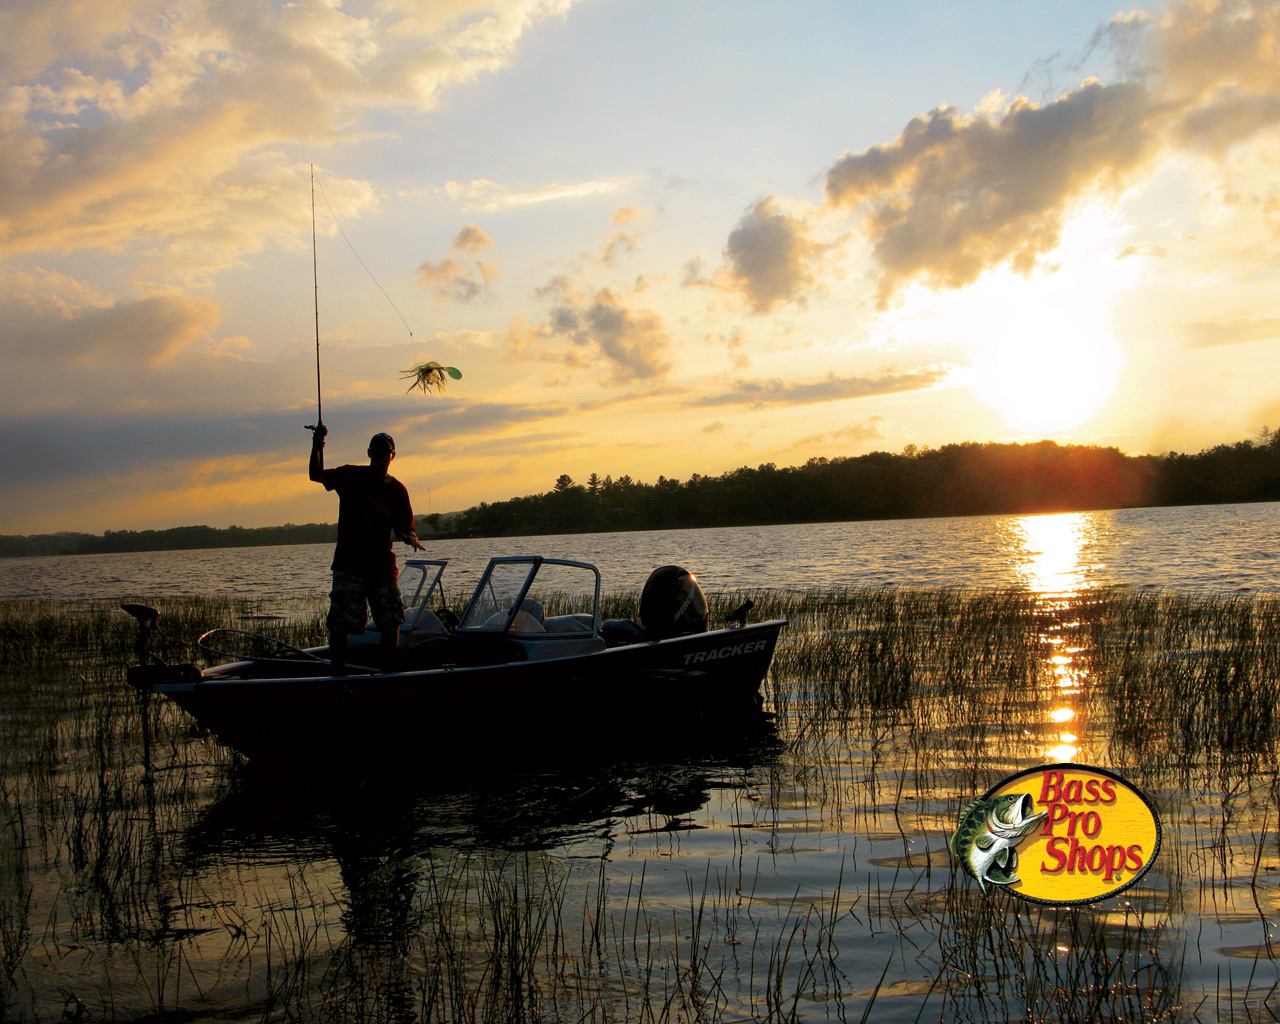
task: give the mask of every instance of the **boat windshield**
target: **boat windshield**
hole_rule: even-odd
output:
[[[459,630],[507,631],[527,635],[550,631],[593,631],[598,614],[599,574],[593,566],[562,561],[521,559],[493,559],[459,625]]]
[[[406,626],[411,630],[424,609],[430,609],[433,602],[441,606],[444,602],[440,580],[448,560],[409,559],[402,564],[398,580],[406,616]]]

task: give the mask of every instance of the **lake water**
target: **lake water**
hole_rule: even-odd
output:
[[[149,748],[119,657],[56,647],[57,630],[40,629],[37,656],[0,667],[0,1021],[91,1020],[594,1021],[1274,1020],[1280,1012],[1280,858],[1276,854],[1280,610],[1268,595],[1280,593],[1273,543],[1280,504],[437,542],[427,553],[448,559],[457,595],[493,555],[539,553],[597,562],[610,590],[638,588],[654,566],[675,561],[697,571],[708,590],[870,587],[839,602],[811,595],[793,613],[764,689],[774,715],[764,734],[734,735],[713,722],[630,736],[625,722],[520,755],[493,742],[485,721],[425,721],[408,770],[385,774],[326,749],[293,773],[243,765],[168,701],[152,701]],[[1159,808],[1165,843],[1153,870],[1129,891],[1089,906],[1055,910],[984,895],[950,866],[946,844],[966,803],[1008,772],[1061,760],[1110,767],[1141,788]],[[139,599],[187,594],[320,596],[328,589],[329,545],[0,560],[0,597]],[[1078,601],[996,593],[1009,586],[1052,595],[1115,585]]]
[[[600,566],[606,591],[638,590],[654,567],[675,562],[695,571],[707,591],[761,587],[819,589],[854,587],[1025,587],[1038,591],[1068,591],[1108,585],[1204,592],[1280,592],[1280,561],[1275,554],[1280,502],[1020,516],[1013,515],[485,539],[427,541],[427,555],[451,560],[446,577],[455,593],[465,593],[491,556],[536,554],[590,561]],[[302,597],[327,593],[331,544],[0,560],[0,598],[64,597],[147,598],[188,594]]]

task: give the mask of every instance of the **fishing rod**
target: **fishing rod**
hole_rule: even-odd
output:
[[[314,431],[323,426],[322,418],[320,362],[320,344],[318,294],[318,264],[316,234],[315,203],[315,181],[314,164],[311,164],[311,210],[313,245],[313,283],[314,295],[317,395],[317,419],[315,425],[307,425],[306,429]]]
[[[419,388],[424,392],[443,392],[446,379],[460,380],[462,376],[461,371],[433,360],[417,363],[401,373],[401,379],[411,381],[408,390]],[[315,425],[308,425],[306,429],[315,431],[323,427],[322,418],[320,371],[320,343],[318,293],[318,268],[315,194],[316,190],[315,165],[311,163],[311,199],[313,258],[313,279],[315,295],[315,317],[317,397],[317,421]],[[402,321],[410,338],[414,338],[412,329],[402,313],[369,268],[347,235],[321,184],[320,191],[334,222],[356,259]]]

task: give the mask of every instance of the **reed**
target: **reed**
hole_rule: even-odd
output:
[[[765,687],[778,739],[743,765],[619,765],[581,784],[533,776],[525,789],[490,801],[462,786],[368,812],[375,789],[322,795],[319,825],[285,827],[283,846],[271,834],[296,789],[260,823],[226,809],[253,787],[241,762],[163,700],[143,706],[124,680],[135,624],[109,602],[0,602],[0,1019],[187,1017],[383,1021],[943,1019],[1116,1020],[1271,1019],[1277,981],[1270,935],[1280,861],[1275,704],[1280,678],[1277,598],[1098,591],[1075,595],[889,589],[709,593],[713,623],[750,597],[754,617],[790,620]],[[1062,730],[1049,714],[1068,704],[1079,758],[1117,768],[1156,799],[1166,830],[1166,850],[1152,875],[1122,900],[1070,911],[1033,907],[997,893],[989,899],[949,866],[944,847],[962,805],[1005,773],[1043,760]],[[246,628],[301,647],[325,642],[322,604],[187,598],[162,600],[154,651],[167,661],[195,660],[194,636],[213,627]],[[1237,936],[1217,955],[1187,938],[1206,925]],[[635,595],[606,595],[605,617],[636,618]],[[687,793],[734,794],[732,804],[689,812]],[[143,769],[141,715],[150,716],[152,771]],[[710,841],[682,853],[681,835],[698,825]],[[578,597],[560,595],[548,611],[581,611]],[[572,824],[578,805],[595,808]]]

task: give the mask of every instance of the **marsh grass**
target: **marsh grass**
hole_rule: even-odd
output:
[[[322,830],[231,816],[229,839],[212,822],[243,788],[240,761],[164,700],[143,705],[124,680],[136,627],[111,602],[3,602],[0,613],[0,1019],[444,1021],[1123,1020],[1273,1020],[1279,1013],[1273,932],[1280,910],[1280,853],[1275,706],[1280,676],[1277,599],[1099,591],[1064,598],[1014,591],[882,590],[710,593],[713,624],[750,597],[754,617],[790,620],[765,688],[780,742],[742,768],[617,767],[618,796],[592,803],[600,779],[558,791],[535,779],[536,802],[519,791],[489,802],[450,792],[424,799],[440,820],[427,832],[400,823],[396,811],[346,827],[337,797],[321,804]],[[1093,908],[1053,909],[982,894],[949,864],[944,844],[962,805],[1006,773],[1042,761],[1060,733],[1048,712],[1069,704],[1080,759],[1118,769],[1157,801],[1166,830],[1165,853],[1141,886]],[[163,601],[153,649],[166,661],[194,661],[197,634],[214,627],[250,629],[301,647],[324,643],[322,604],[187,598]],[[712,800],[699,812],[670,802],[682,771]],[[605,618],[636,618],[634,595],[608,595]],[[564,594],[549,602],[549,614],[582,609]],[[142,759],[142,715],[150,722],[150,771]],[[519,816],[520,804],[548,812],[543,824]],[[351,804],[359,809],[375,790],[357,788]],[[1204,930],[1223,936],[1204,949]]]
[[[1268,597],[1210,599],[1180,595],[1146,594],[1126,596],[1104,595],[1091,610],[1088,623],[1091,674],[1100,682],[1096,696],[1112,720],[1111,741],[1119,756],[1141,762],[1146,772],[1192,776],[1209,768],[1227,776],[1243,776],[1275,768],[1277,738],[1276,704],[1280,694],[1280,648],[1277,644],[1280,599]]]

